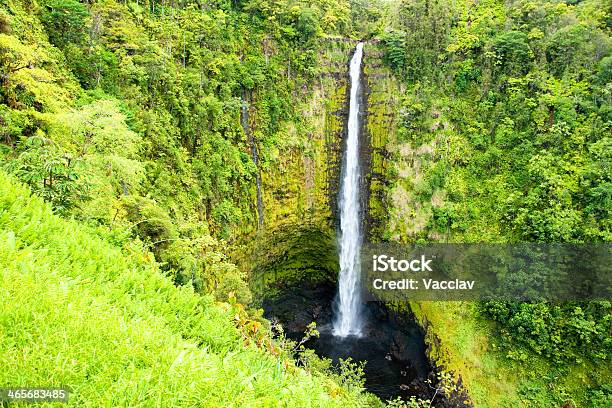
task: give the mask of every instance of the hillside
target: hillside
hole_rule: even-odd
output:
[[[49,206],[5,174],[0,172],[0,260],[1,278],[0,383],[7,385],[21,384],[55,386],[65,385],[71,387],[70,406],[247,406],[258,407],[281,406],[346,406],[364,404],[367,399],[358,388],[343,387],[339,380],[297,368],[285,350],[257,346],[255,333],[250,337],[246,335],[249,322],[241,309],[197,294],[189,287],[177,287],[161,272],[149,253],[130,243],[122,248],[103,238],[107,232],[90,230],[52,214]],[[260,337],[261,344],[271,341]]]
[[[610,3],[597,1],[509,1],[449,2],[393,1],[390,24],[380,38],[386,63],[393,71],[399,84],[387,98],[397,100],[392,118],[397,130],[379,142],[386,186],[377,202],[386,209],[378,238],[400,242],[501,243],[532,242],[545,243],[576,243],[611,242],[610,72]],[[410,308],[427,328],[433,358],[462,379],[476,406],[607,406],[610,402],[610,299],[587,302],[518,302],[498,301],[477,303],[413,302]]]

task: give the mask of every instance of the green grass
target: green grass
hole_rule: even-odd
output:
[[[214,302],[211,297],[196,295],[190,287],[177,288],[158,269],[147,253],[131,248],[119,248],[74,221],[66,221],[52,214],[48,206],[4,173],[0,175],[0,387],[43,386],[71,386],[70,406],[146,407],[153,406],[258,407],[361,406],[368,397],[357,390],[344,389],[327,376],[310,373],[253,346],[245,346],[240,333],[232,322],[233,310],[229,305]]]
[[[523,406],[517,391],[517,373],[508,369],[491,349],[487,328],[483,326],[481,321],[476,319],[474,310],[475,304],[467,302],[413,302],[411,307],[418,321],[427,328],[427,342],[431,345],[430,356],[447,371],[452,372],[456,378],[460,376],[463,385],[468,391],[469,396],[476,407],[512,407]]]
[[[607,382],[610,377],[612,368],[606,363],[598,364],[588,363],[565,366],[557,365],[531,352],[527,361],[523,363],[511,360],[499,346],[500,340],[495,333],[491,323],[477,313],[477,304],[473,302],[412,302],[410,306],[417,319],[427,330],[427,342],[430,346],[429,355],[446,371],[452,372],[456,378],[461,377],[462,384],[466,389],[475,407],[491,408],[504,407],[562,407],[600,407],[602,403],[593,401],[593,387],[597,387],[598,382]],[[530,352],[517,347],[516,351]]]

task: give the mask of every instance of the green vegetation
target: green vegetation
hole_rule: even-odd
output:
[[[421,16],[419,7],[426,2],[403,2],[399,7],[405,36],[401,43],[396,41],[399,31],[392,31],[384,40],[388,61],[409,84],[400,118],[403,125],[398,137],[420,151],[416,154],[423,165],[413,189],[416,203],[433,202],[436,194],[443,195],[441,202],[431,204],[427,224],[416,237],[439,236],[456,241],[518,241],[563,242],[605,241],[611,240],[609,149],[610,104],[609,85],[610,66],[609,12],[601,1],[586,1],[574,6],[561,2],[537,2],[518,1],[506,6],[493,1],[474,5],[458,3],[453,7],[440,4]],[[451,28],[447,22],[453,19],[459,20]]]
[[[5,174],[0,172],[0,267],[1,273],[0,320],[0,381],[3,385],[36,384],[68,385],[72,388],[70,406],[261,406],[332,406],[363,405],[372,400],[342,372],[325,375],[313,369],[296,368],[289,349],[278,347],[270,338],[260,321],[251,319],[240,305],[214,302],[211,296],[200,296],[190,287],[176,287],[161,271],[143,246],[131,241],[120,247],[110,242],[108,232],[103,229],[85,228],[77,222],[63,220],[51,213],[50,208]]]
[[[394,15],[398,16],[381,37],[386,62],[407,87],[397,113],[398,133],[388,139],[387,152],[392,157],[386,171],[392,185],[385,198],[391,215],[382,238],[406,241],[479,242],[609,242],[612,238],[611,224],[610,89],[610,5],[603,1],[524,1],[434,2],[414,0],[397,2]],[[606,406],[610,402],[611,306],[608,300],[585,303],[535,303],[491,302],[475,307],[468,304],[450,308],[442,304],[412,305],[421,321],[437,334],[444,350],[435,357],[460,375],[477,405],[490,406],[523,404],[537,406]],[[453,328],[459,319],[463,327]]]
[[[329,363],[310,356],[305,367],[296,368],[291,341],[272,342],[261,313],[243,310],[253,299],[247,282],[250,265],[235,266],[245,256],[232,256],[257,229],[255,174],[262,171],[267,228],[288,220],[310,218],[314,229],[329,233],[328,169],[325,156],[336,161],[335,134],[341,131],[342,121],[334,112],[344,106],[344,64],[351,43],[337,38],[351,31],[348,2],[246,2],[224,1],[176,3],[56,0],[0,2],[0,166],[49,203],[54,213],[73,221],[62,221],[2,172],[1,243],[2,249],[2,385],[62,383],[74,387],[72,405],[257,406],[334,406],[379,404],[363,391],[363,380],[348,362],[333,372]],[[243,106],[248,110],[252,142],[241,122]],[[259,152],[258,168],[250,154],[253,147]]]
[[[252,244],[251,256],[244,261],[252,269],[251,282],[251,287],[256,298],[256,304],[267,298],[272,298],[285,288],[306,283],[314,284],[335,282],[338,272],[337,249],[334,234],[328,230],[322,230],[315,225],[304,224],[300,225],[284,225],[284,226],[273,234],[261,234]]]
[[[46,0],[39,2],[3,1],[0,7],[0,125],[0,150],[5,168],[50,202],[57,213],[111,229],[120,240],[137,238],[147,244],[163,267],[179,284],[191,282],[199,291],[217,293],[222,300],[232,286],[241,302],[251,299],[243,274],[227,259],[228,243],[252,235],[257,229],[255,174],[262,171],[266,222],[270,227],[292,215],[301,218],[310,213],[323,228],[330,210],[324,192],[327,187],[326,140],[337,128],[324,132],[317,122],[324,112],[308,112],[314,92],[302,92],[323,70],[332,71],[317,60],[331,55],[344,63],[345,51],[334,56],[335,44],[322,39],[350,31],[348,3],[323,0],[312,2],[236,2],[185,2],[178,4],[101,1],[83,3],[73,0]],[[248,141],[241,120],[241,106],[248,106],[253,141]],[[326,93],[337,85],[333,76],[319,90],[317,104],[325,106]],[[258,169],[251,156],[251,148],[258,150]],[[221,261],[223,274],[215,272]],[[340,51],[348,49],[340,41]]]
[[[356,406],[380,403],[363,392],[359,366],[347,361],[338,370],[282,337],[273,342],[261,313],[245,309],[291,284],[333,280],[336,273],[333,221],[347,93],[346,63],[357,38],[369,40],[364,59],[368,98],[369,175],[369,233],[372,240],[468,242],[611,242],[611,7],[608,1],[480,0],[437,1],[425,0],[214,0],[156,1],[0,0],[0,304],[0,384],[65,383],[74,387],[74,405],[229,406]],[[427,332],[431,358],[462,382],[475,406],[610,406],[611,308],[610,301],[563,303],[416,303],[410,307]],[[263,226],[258,223],[257,197],[263,208]]]

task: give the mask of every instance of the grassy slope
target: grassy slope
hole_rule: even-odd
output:
[[[474,304],[466,302],[413,302],[411,307],[416,317],[427,329],[427,341],[431,348],[430,354],[433,359],[445,369],[461,377],[462,384],[468,391],[470,399],[474,402],[476,407],[511,407],[520,406],[520,399],[517,392],[517,378],[516,373],[509,370],[501,364],[496,354],[491,350],[484,323],[476,319],[474,313]]]
[[[67,385],[72,387],[71,406],[347,406],[357,405],[359,396],[351,394],[328,378],[312,375],[252,346],[245,347],[239,332],[231,322],[232,311],[229,306],[195,294],[190,288],[177,288],[139,251],[122,250],[72,222],[53,215],[46,204],[0,172],[0,342],[0,386],[52,386]]]
[[[476,309],[476,302],[411,302],[411,308],[420,323],[426,327],[431,356],[447,370],[461,376],[462,381],[476,407],[554,407],[567,405],[571,407],[583,407],[594,406],[587,401],[591,396],[588,386],[596,386],[596,378],[610,378],[612,367],[608,364],[578,364],[567,367],[556,367],[541,357],[531,354],[525,364],[518,363],[505,357],[496,344],[492,323],[479,316]]]

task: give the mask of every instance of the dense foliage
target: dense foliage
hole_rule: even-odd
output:
[[[443,190],[446,198],[443,205],[434,205],[428,231],[453,234],[454,239],[527,241],[550,242],[607,241],[611,239],[610,118],[610,11],[605,2],[587,1],[572,6],[560,1],[515,1],[505,5],[495,1],[477,2],[444,2],[406,1],[399,6],[400,27],[383,35],[388,62],[412,85],[404,100],[402,138],[418,146],[426,144],[437,148],[425,171],[425,181],[417,190],[422,200],[429,200],[436,190]]]
[[[318,96],[310,87],[321,78],[321,53],[325,42],[361,38],[380,40],[387,64],[403,82],[397,139],[385,154],[397,167],[387,169],[391,227],[384,238],[465,242],[609,242],[611,238],[611,43],[612,8],[608,1],[481,0],[477,1],[385,0],[206,0],[156,1],[0,0],[0,166],[49,203],[54,213],[75,222],[60,221],[6,176],[0,176],[3,204],[0,220],[2,287],[12,297],[24,298],[23,305],[8,301],[0,343],[9,356],[18,353],[7,337],[32,332],[34,322],[11,330],[13,318],[50,311],[44,330],[72,315],[75,319],[67,344],[61,332],[46,345],[66,351],[82,338],[91,342],[75,363],[83,366],[60,378],[83,384],[82,395],[93,395],[96,386],[125,399],[111,405],[128,404],[151,392],[140,375],[152,366],[170,368],[179,374],[160,374],[155,393],[164,387],[177,391],[168,404],[191,403],[210,392],[219,404],[256,394],[260,405],[270,401],[263,390],[274,378],[294,390],[296,378],[277,367],[278,360],[253,349],[238,354],[241,336],[228,322],[228,312],[208,298],[170,286],[147,257],[152,253],[161,270],[174,281],[223,301],[249,303],[252,299],[245,272],[229,259],[242,237],[254,235],[258,227],[257,175],[280,179],[273,194],[282,196],[288,184],[297,182],[282,159],[289,146],[306,152],[314,126],[296,106]],[[498,335],[493,341],[510,360],[523,364],[540,355],[567,374],[575,365],[590,371],[581,381],[592,407],[610,403],[610,385],[600,369],[612,358],[610,301],[566,304],[490,302],[479,306],[480,315],[497,323]],[[334,269],[329,243],[317,236],[286,237],[273,231],[255,264],[271,275],[284,274],[299,282],[307,264],[316,278]],[[299,401],[327,400],[325,381],[307,376],[305,387],[291,394]],[[189,350],[200,365],[184,367],[184,341],[210,348]],[[202,394],[183,395],[185,378],[201,380]],[[63,301],[65,295],[84,311],[93,306],[100,318],[87,323],[84,314]],[[50,365],[38,372],[16,357],[24,376],[49,375]],[[243,313],[237,317],[253,335],[259,325]],[[223,355],[241,354],[236,366],[223,367]],[[82,359],[99,349],[108,356],[106,362]],[[222,372],[218,379],[209,383],[202,367]],[[109,336],[101,340],[86,331],[106,327]],[[106,369],[95,383],[85,381],[98,366]],[[326,250],[326,257],[312,259],[309,248]],[[150,340],[135,334],[152,332],[151,327],[160,328]],[[255,380],[254,367],[262,367],[262,382]],[[279,387],[274,398],[289,398]],[[112,383],[127,365],[126,377]],[[300,247],[291,258],[286,247]],[[31,361],[45,357],[43,347]],[[41,278],[22,272],[41,271]],[[332,396],[347,390],[333,388]],[[47,269],[57,263],[59,273]]]
[[[225,406],[233,404],[255,406],[332,406],[381,405],[377,399],[363,392],[363,379],[348,362],[333,372],[330,361],[320,359],[287,339],[273,340],[259,312],[244,309],[252,300],[245,271],[229,260],[235,241],[254,233],[257,227],[255,175],[276,168],[284,147],[305,144],[304,121],[295,103],[309,95],[307,86],[317,75],[322,39],[352,31],[347,1],[229,1],[137,2],[57,0],[24,1],[2,0],[0,4],[0,165],[47,202],[56,215],[12,178],[0,172],[0,257],[2,304],[0,346],[3,355],[1,381],[6,385],[59,383],[72,386],[71,402],[75,407],[104,405]]]
[[[456,242],[610,242],[612,238],[612,156],[611,43],[610,36],[612,9],[609,2],[594,0],[577,2],[555,1],[482,1],[434,2],[423,0],[404,0],[397,7],[398,20],[381,36],[387,62],[408,86],[401,112],[398,142],[411,146],[394,152],[399,174],[408,172],[413,176],[407,180],[395,174],[396,197],[409,197],[415,220],[411,240],[428,239]],[[509,358],[527,363],[533,354],[545,356],[558,367],[574,364],[605,367],[612,356],[612,307],[607,300],[587,303],[537,303],[491,302],[481,306],[481,313],[499,323],[499,340]],[[406,166],[406,150],[421,167]],[[593,384],[604,384],[609,380],[592,375]],[[593,407],[603,402],[594,397]]]
[[[319,38],[350,31],[348,3],[326,0],[295,2],[230,1],[142,2],[52,0],[24,1],[2,1],[0,8],[0,134],[4,166],[52,204],[57,213],[111,229],[122,239],[137,237],[146,243],[178,284],[190,282],[198,289],[214,292],[223,300],[232,289],[243,303],[251,300],[244,274],[228,261],[225,240],[253,232],[256,226],[255,181],[256,173],[274,166],[279,152],[288,141],[286,123],[300,127],[300,115],[293,110],[295,95],[316,72]],[[241,118],[241,108],[248,106],[258,125],[252,129],[253,140],[248,140]],[[258,169],[249,152],[259,150]]]
[[[292,359],[292,350],[274,342],[260,320],[248,316],[241,305],[215,302],[211,295],[200,296],[190,287],[176,287],[142,246],[132,241],[121,247],[112,243],[112,234],[102,228],[87,228],[74,221],[67,221],[51,213],[50,206],[0,171],[0,367],[0,383],[11,386],[27,384],[70,386],[69,406],[188,406],[226,407],[233,404],[263,407],[291,405],[320,407],[327,406],[365,405],[376,400],[361,392],[363,387],[341,372],[325,374],[313,368],[298,368]]]

